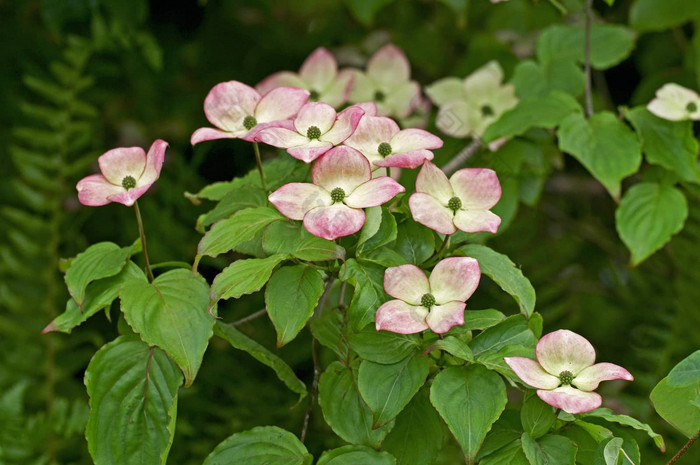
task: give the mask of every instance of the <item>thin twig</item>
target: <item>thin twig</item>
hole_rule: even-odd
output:
[[[689,440],[678,452],[672,459],[668,461],[666,465],[672,465],[678,461],[682,455],[684,455],[687,451],[698,438],[700,438],[700,430],[696,435],[689,439]]]
[[[474,138],[466,147],[459,152],[446,164],[442,167],[442,171],[448,176],[456,171],[470,158],[479,151],[482,146],[481,138]]]
[[[238,326],[248,322],[256,319],[265,314],[266,314],[267,310],[268,309],[264,308],[251,314],[245,317],[231,323],[229,324],[233,326]]]
[[[585,13],[585,64],[584,62],[585,70],[585,93],[586,115],[589,118],[593,113],[592,87],[591,76],[591,26],[593,13],[592,10],[592,4],[593,0],[586,0]]]

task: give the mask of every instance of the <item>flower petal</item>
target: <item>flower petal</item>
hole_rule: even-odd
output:
[[[425,319],[428,314],[428,310],[421,306],[412,306],[400,300],[392,300],[383,304],[377,309],[375,317],[375,323],[377,331],[385,330],[401,334],[410,334],[420,332],[428,329]]]
[[[392,148],[393,153],[407,152],[422,149],[437,149],[443,146],[443,141],[438,137],[422,129],[409,128],[402,130],[394,135],[389,142]]]
[[[536,346],[536,353],[538,361],[546,371],[558,377],[564,371],[569,371],[576,377],[581,371],[595,363],[595,351],[591,343],[581,336],[571,331],[562,329],[549,333],[541,338]]]
[[[101,174],[94,174],[81,179],[76,186],[80,203],[87,206],[101,206],[110,203],[109,197],[125,190],[121,185],[115,185],[111,183]]]
[[[305,215],[303,220],[305,228],[313,235],[329,240],[333,240],[339,237],[350,235],[360,230],[365,222],[365,214],[363,210],[351,208],[341,203],[337,203],[330,206],[319,207],[311,210]]]
[[[415,81],[411,81],[397,86],[394,85],[385,90],[386,94],[386,99],[378,104],[378,113],[384,115],[391,115],[400,118],[410,115],[413,111],[421,102],[420,85]]]
[[[499,200],[501,196],[501,187],[496,172],[490,169],[484,168],[465,168],[454,173],[450,179],[450,183],[457,197],[459,197],[462,203],[462,208],[469,210],[487,210],[494,206]]]
[[[243,119],[254,114],[256,106],[262,97],[256,90],[249,86],[237,81],[229,81],[220,83],[213,87],[205,98],[204,107],[204,111],[207,118],[214,126],[229,132],[235,132],[243,129]]]
[[[348,97],[350,102],[357,104],[363,102],[371,102],[374,100],[374,96],[377,89],[375,83],[361,70],[347,70],[352,76],[353,85],[352,86]]]
[[[360,185],[371,179],[371,174],[370,165],[367,159],[359,152],[351,147],[343,146],[339,146],[333,148],[320,158],[316,162],[313,167],[312,174],[313,183],[322,187],[331,192],[334,188],[339,187],[348,195]]]
[[[453,188],[444,172],[433,163],[426,161],[418,174],[416,181],[416,192],[428,194],[433,197],[445,207],[448,202],[455,194]]]
[[[462,88],[462,80],[455,77],[445,77],[426,87],[425,92],[432,102],[436,105],[441,106],[451,101],[464,99]]]
[[[545,402],[570,414],[575,414],[587,412],[598,408],[602,403],[602,399],[599,394],[592,392],[586,392],[575,389],[569,386],[563,386],[552,390],[537,390],[538,396]]]
[[[286,151],[295,158],[303,161],[308,164],[329,151],[334,146],[329,142],[315,140],[308,142],[307,138],[307,144],[290,148]]]
[[[572,384],[579,389],[585,391],[591,391],[596,389],[601,381],[618,379],[622,379],[630,381],[634,380],[633,376],[625,368],[611,363],[603,362],[594,365],[584,369],[575,377]]]
[[[337,71],[337,63],[335,57],[326,49],[320,46],[305,60],[300,69],[299,74],[308,86],[308,90],[314,90],[319,93],[328,86],[329,83],[336,77]]]
[[[123,190],[113,195],[110,195],[107,199],[112,202],[115,202],[123,204],[127,206],[132,206],[138,198],[139,198],[149,189],[152,184],[147,184],[128,190],[129,191]]]
[[[481,273],[477,260],[470,257],[451,257],[442,260],[435,266],[429,278],[431,292],[435,298],[437,303],[441,304],[452,301],[466,301],[473,293],[476,289],[480,281]]]
[[[396,86],[408,80],[410,76],[410,65],[404,53],[397,47],[392,44],[388,44],[377,51],[368,61],[366,69],[367,75],[382,87],[389,87]]]
[[[386,176],[371,179],[360,185],[347,196],[344,201],[346,205],[355,208],[365,208],[377,206],[389,201],[399,193],[404,192],[405,188],[395,180]]]
[[[327,104],[322,102],[310,102],[302,106],[294,120],[294,125],[297,131],[302,135],[306,135],[309,128],[314,126],[319,129],[321,134],[325,134],[333,125],[336,122],[337,114],[334,108]]]
[[[333,203],[329,193],[320,187],[309,183],[290,183],[282,186],[268,196],[268,200],[284,215],[289,218],[296,220],[302,220],[308,211],[319,207],[329,206]]]
[[[418,192],[411,195],[409,199],[409,206],[414,220],[442,234],[452,234],[457,230],[453,222],[454,217],[452,211],[439,202],[433,197],[427,194]]]
[[[430,292],[430,288],[429,281],[424,272],[416,266],[411,264],[407,264],[394,267],[390,267],[386,269],[383,282],[385,291],[391,296],[413,305],[420,305],[422,296]]]
[[[329,131],[323,134],[321,138],[322,140],[330,142],[334,145],[338,145],[351,136],[356,129],[364,114],[364,110],[359,105],[353,105],[340,112],[337,116],[337,119]]]
[[[261,98],[256,107],[254,116],[259,124],[290,119],[296,115],[300,109],[307,101],[310,94],[308,90],[292,87],[279,87],[270,91]]]
[[[381,143],[390,143],[392,137],[400,131],[398,124],[390,118],[385,117],[369,116],[365,114],[360,121],[355,131],[344,143],[360,151],[367,156],[379,156],[378,152],[378,148]]]
[[[354,74],[347,70],[343,70],[338,73],[336,78],[320,93],[319,100],[329,104],[335,108],[337,108],[347,102],[353,83]]]
[[[463,93],[468,100],[472,95],[480,97],[485,97],[497,90],[500,86],[503,79],[503,71],[498,61],[492,60],[476,70],[463,81]]]
[[[466,306],[466,302],[453,301],[440,305],[436,305],[431,308],[427,317],[426,316],[426,321],[431,330],[439,334],[447,332],[454,326],[464,324],[464,310]]]
[[[227,138],[240,138],[246,135],[249,132],[244,128],[233,132],[223,131],[212,128],[204,127],[196,130],[192,135],[190,141],[192,145],[206,141]]]
[[[488,210],[474,210],[468,211],[462,210],[458,210],[455,215],[453,221],[455,226],[462,231],[473,233],[474,232],[490,232],[494,234],[496,233],[501,222],[501,218]]]
[[[399,153],[395,153],[384,158],[379,157],[373,161],[373,165],[381,167],[392,167],[413,169],[423,164],[427,160],[433,160],[434,154],[429,150],[414,150],[416,151],[411,151]]]
[[[256,86],[256,90],[262,95],[266,94],[274,88],[286,86],[291,87],[306,88],[306,83],[300,78],[298,74],[288,71],[282,71],[270,75]]]
[[[116,148],[106,152],[98,158],[98,163],[103,176],[111,183],[121,187],[123,179],[127,176],[132,176],[136,182],[143,174],[146,167],[146,153],[141,147],[129,147],[127,148]]]
[[[308,143],[309,141],[308,137],[304,136],[293,130],[280,127],[268,127],[258,131],[255,136],[255,140],[261,142],[280,148],[286,148],[302,146]]]
[[[476,108],[465,101],[459,100],[450,102],[440,107],[436,120],[436,126],[444,133],[453,137],[462,138],[472,135],[480,136],[480,133],[476,133],[475,129],[481,125],[482,116],[481,111]]]
[[[245,131],[241,137],[244,140],[252,142],[256,141],[258,133],[265,129],[272,128],[282,128],[290,130],[295,132],[295,129],[292,120],[288,119],[289,120],[283,120],[264,123],[259,123],[248,131]]]
[[[165,151],[168,146],[168,143],[158,138],[151,146],[146,156],[146,164],[145,169],[140,179],[137,179],[137,187],[144,185],[152,185],[159,177],[164,159]]]
[[[558,377],[546,372],[537,361],[523,357],[504,357],[504,360],[521,380],[533,388],[550,390],[556,388],[560,385],[560,381]]]

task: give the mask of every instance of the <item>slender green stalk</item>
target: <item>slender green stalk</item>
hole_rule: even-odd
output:
[[[189,263],[180,261],[167,261],[165,262],[158,263],[156,264],[152,264],[151,267],[152,271],[154,269],[167,267],[178,268],[191,269],[191,265]]]
[[[594,111],[592,97],[591,65],[591,26],[593,13],[592,10],[592,0],[586,0],[585,13],[585,61],[584,65],[585,77],[585,104],[586,116],[590,117]]]
[[[253,142],[254,152],[255,152],[256,162],[260,177],[263,190],[266,190],[266,185],[264,177],[264,175],[262,167],[262,163],[260,153],[259,146],[257,142]]]
[[[135,201],[134,205],[140,236],[142,248],[143,257],[144,257],[146,273],[148,278],[149,283],[154,281],[154,276],[150,264],[147,250],[146,239],[139,207],[137,201]]]

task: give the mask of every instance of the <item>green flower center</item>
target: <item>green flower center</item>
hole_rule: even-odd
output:
[[[483,117],[487,117],[492,116],[494,115],[494,111],[492,107],[488,105],[485,105],[481,107],[481,112]]]
[[[383,142],[379,144],[378,149],[377,149],[379,154],[383,157],[385,157],[391,154],[392,152],[392,148],[390,144],[385,142]]]
[[[125,176],[122,181],[122,185],[127,191],[131,189],[136,187],[136,181],[134,177],[130,176]]]
[[[320,139],[321,135],[321,130],[316,126],[312,126],[307,129],[307,136],[310,140],[319,139]]]
[[[343,189],[339,187],[335,187],[331,192],[331,198],[334,204],[335,203],[342,202],[344,199],[346,195]]]
[[[243,121],[243,125],[246,130],[250,130],[257,125],[257,120],[252,116],[246,116]]]
[[[447,206],[455,213],[462,207],[462,204],[461,199],[455,196],[449,199]]]
[[[318,91],[314,90],[310,90],[309,102],[310,101],[318,101],[320,94]]]
[[[571,385],[573,381],[574,377],[572,373],[570,371],[566,370],[562,371],[559,375],[559,379],[562,385]]]
[[[421,305],[426,308],[429,309],[436,304],[436,300],[434,296],[429,293],[425,293],[421,298]]]
[[[382,102],[385,100],[386,96],[383,92],[378,90],[378,91],[375,92],[374,96],[374,100],[378,102]]]
[[[696,112],[698,108],[696,104],[693,102],[689,102],[686,106],[686,110],[690,113],[692,113]]]

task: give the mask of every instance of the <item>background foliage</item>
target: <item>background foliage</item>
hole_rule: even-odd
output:
[[[157,0],[0,0],[0,157],[2,161],[0,251],[0,464],[91,464],[83,434],[88,410],[83,375],[90,358],[99,347],[117,336],[119,321],[107,314],[84,323],[70,335],[39,333],[62,310],[67,297],[59,270],[60,257],[71,257],[95,241],[110,240],[126,246],[137,237],[130,211],[115,204],[97,210],[77,204],[74,183],[88,172],[99,154],[114,146],[148,145],[158,137],[170,142],[162,177],[142,205],[153,261],[192,259],[199,236],[193,220],[211,206],[195,206],[181,194],[197,191],[206,184],[246,173],[254,164],[250,147],[241,141],[218,141],[191,148],[188,137],[195,128],[207,125],[202,109],[203,98],[215,83],[233,79],[253,84],[279,69],[295,70],[311,51],[320,45],[333,49],[342,65],[358,65],[380,45],[391,41],[403,49],[411,62],[413,77],[425,86],[446,75],[464,76],[493,58],[501,62],[509,79],[517,63],[536,54],[542,65],[580,58],[558,55],[565,32],[549,29],[553,41],[536,43],[539,33],[550,25],[581,25],[583,1],[565,0],[566,16],[546,1],[516,0],[494,6],[486,0],[343,0],[165,2]],[[647,398],[652,388],[680,360],[700,346],[699,293],[700,189],[684,185],[690,212],[684,228],[665,248],[635,268],[615,228],[615,201],[575,158],[564,156],[545,134],[528,133],[535,155],[529,168],[539,175],[539,186],[511,179],[511,192],[520,193],[521,204],[511,205],[512,225],[489,243],[522,267],[537,291],[537,308],[545,317],[545,332],[563,327],[585,335],[595,346],[601,359],[625,365],[637,378],[624,392],[627,413],[647,422],[666,437],[669,452],[677,450],[686,440],[655,415]],[[214,338],[194,386],[180,392],[176,436],[170,455],[171,464],[199,464],[229,434],[264,424],[300,431],[306,407],[265,366]],[[602,42],[624,60],[598,63],[606,71],[594,71],[595,108],[617,113],[619,106],[645,105],[660,85],[671,80],[695,89],[700,85],[700,8],[670,0],[659,14],[650,0],[595,2],[596,15],[610,23],[632,27]],[[308,385],[314,377],[306,329],[279,353]],[[320,411],[313,411],[306,446],[315,455],[343,444],[323,422]],[[218,312],[230,322],[264,308],[263,296],[258,294],[222,304]],[[469,304],[476,308],[497,308],[517,313],[514,302],[484,281],[484,290]],[[264,318],[237,327],[269,348],[275,347],[275,332]],[[639,437],[645,463],[654,464],[667,461],[643,435]],[[439,165],[449,160],[465,143],[445,137],[446,145],[435,153]],[[669,172],[646,168],[622,185],[664,178]],[[447,442],[441,453],[441,463],[452,463],[460,453],[456,443]],[[569,76],[548,75],[547,80],[577,86],[578,75],[571,68],[551,66],[570,71]],[[204,277],[213,277],[224,264],[214,259],[203,262]],[[697,446],[678,463],[699,463]],[[503,153],[487,163],[506,165],[513,162]],[[334,356],[321,351],[322,363],[327,366]],[[583,87],[568,90],[581,97]]]

